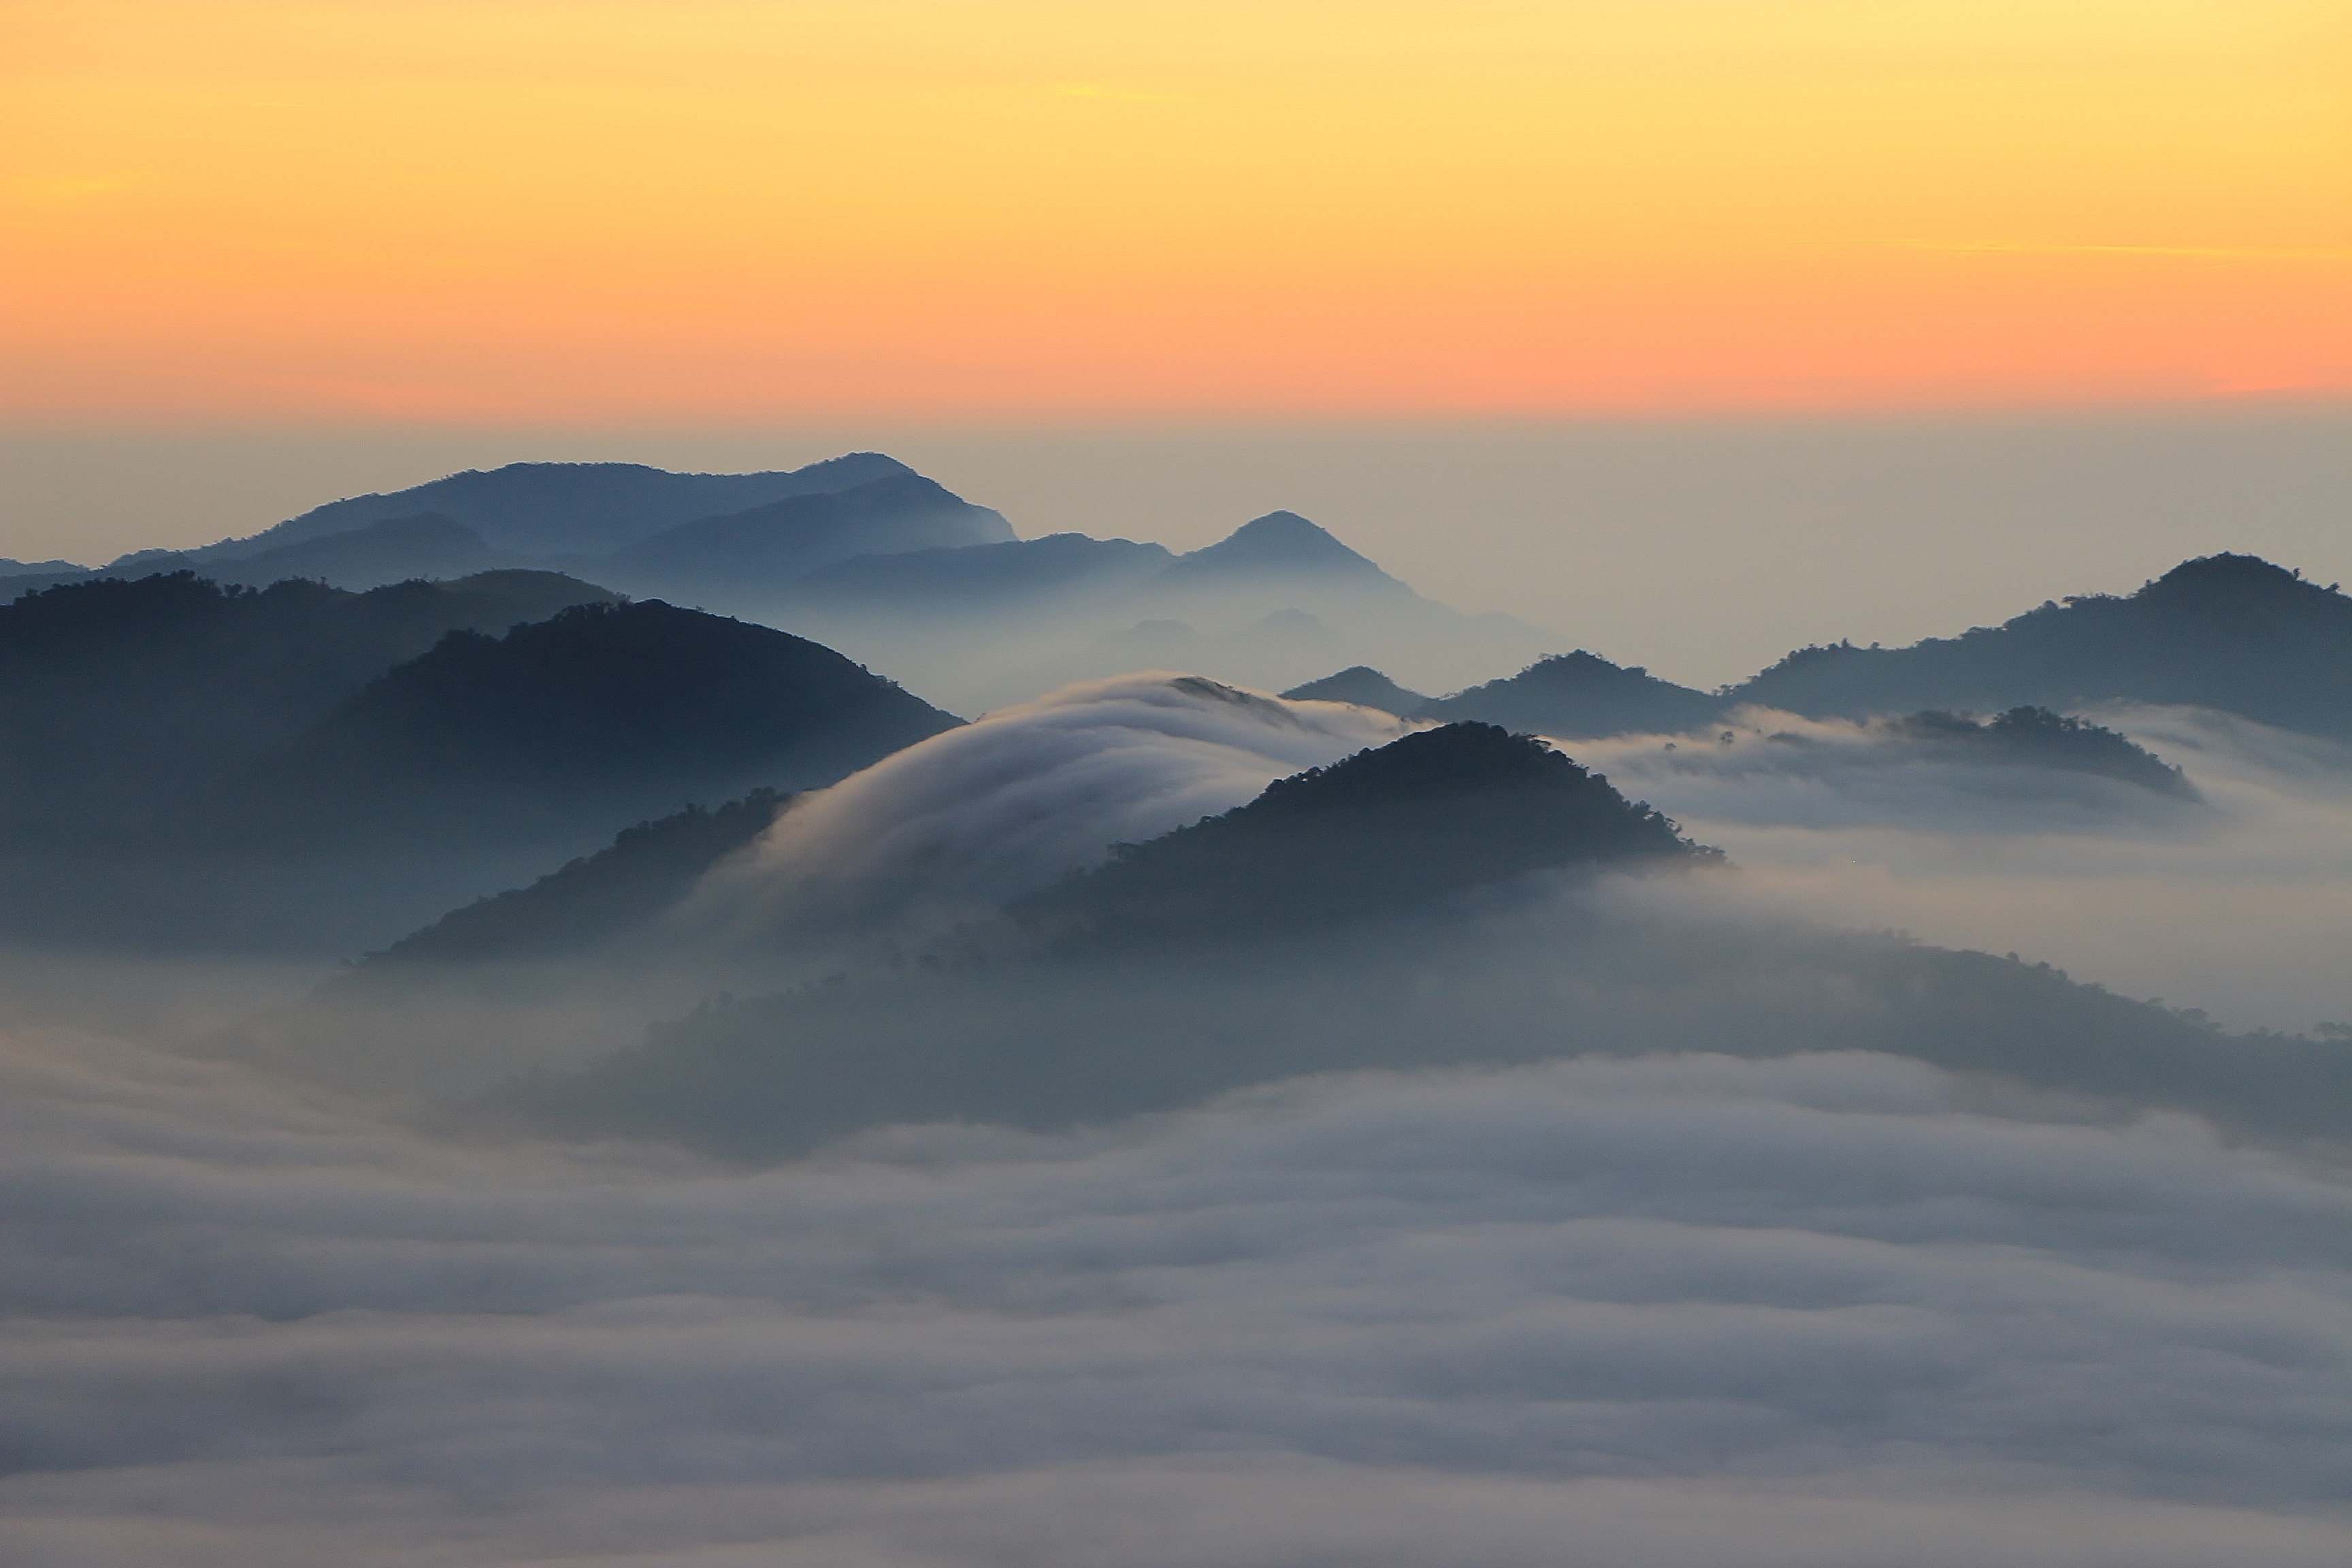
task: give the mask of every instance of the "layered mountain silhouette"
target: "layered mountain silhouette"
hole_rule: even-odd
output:
[[[1709,693],[1674,684],[1583,650],[1540,658],[1514,676],[1470,687],[1442,699],[1417,699],[1377,669],[1359,667],[1290,689],[1286,696],[1363,702],[1410,717],[1479,721],[1572,740],[1631,733],[1683,733],[1723,722],[1747,705],[1822,718],[1913,719],[1924,737],[1939,716],[1999,714],[1990,732],[2015,739],[2018,710],[2059,712],[2116,701],[2206,706],[2284,728],[2342,739],[2352,738],[2352,598],[2253,556],[2223,554],[2189,561],[2129,595],[2087,595],[2045,605],[2000,625],[1895,649],[1837,644],[1801,648],[1748,680]]]
[[[1622,668],[1596,655],[1580,650],[1544,658],[1509,678],[1471,688],[1448,698],[1426,702],[1408,715],[1451,721],[1474,720],[1567,739],[1595,739],[1630,732],[1679,732],[1713,723],[1727,706],[1723,699],[1659,679],[1640,667]]]
[[[259,586],[292,577],[362,589],[412,577],[446,578],[499,566],[555,567],[635,593],[695,596],[726,608],[794,581],[818,567],[859,555],[1012,540],[1012,531],[998,513],[969,504],[883,454],[860,452],[787,472],[733,475],[678,474],[627,464],[517,464],[488,472],[465,472],[402,491],[333,502],[255,535],[186,551],[142,550],[98,570],[74,569],[0,578],[0,596],[66,581],[195,569],[209,578]]]
[[[1120,847],[1108,864],[1014,902],[1007,912],[1025,944],[1016,955],[963,964],[929,955],[911,968],[939,979],[884,983],[872,994],[831,987],[746,1008],[707,1011],[600,1068],[516,1084],[490,1097],[499,1109],[574,1127],[686,1136],[740,1152],[782,1153],[870,1122],[968,1116],[1034,1123],[1159,1107],[1281,1069],[1268,1059],[1236,1061],[1228,1047],[1147,1060],[1066,1015],[1075,980],[1082,1005],[1102,1005],[1090,988],[1101,964],[1124,965],[1117,978],[1155,994],[1172,982],[1197,985],[1276,953],[1311,955],[1327,934],[1432,913],[1452,896],[1548,868],[1684,865],[1717,858],[1679,837],[1672,824],[1540,742],[1480,724],[1426,731],[1276,783],[1245,805],[1138,846]],[[569,921],[551,905],[521,942],[502,931],[497,943],[509,952]],[[1030,999],[1027,1029],[995,1016],[1010,995]],[[939,1026],[958,1009],[975,1009],[963,1028]],[[473,918],[496,921],[496,904]]]
[[[1927,709],[1991,713],[2023,705],[2065,710],[2112,700],[2205,706],[2279,727],[2352,740],[2352,599],[2256,557],[2226,553],[2188,561],[2129,595],[2085,595],[2046,604],[2000,625],[1893,650],[1841,644],[1803,648],[1725,694],[1727,698],[1818,716],[1856,717]]]
[[[698,805],[625,829],[604,850],[574,859],[528,886],[486,897],[448,913],[364,961],[361,973],[380,976],[422,963],[478,963],[575,955],[637,931],[680,900],[718,861],[757,838],[796,797],[764,787],[711,810]]]
[[[474,529],[441,514],[429,512],[363,525],[352,531],[202,563],[186,555],[142,559],[141,570],[193,569],[217,582],[259,587],[288,580],[313,580],[349,589],[362,590],[405,581],[449,579],[522,563],[527,558],[492,550]]]
[[[489,471],[469,470],[390,494],[372,494],[328,503],[248,538],[227,540],[184,553],[194,563],[208,564],[401,518],[433,512],[469,526],[492,548],[537,555],[597,555],[635,542],[683,522],[742,511],[790,497],[835,491],[913,470],[879,453],[856,453],[792,470],[739,474],[684,474],[625,463],[515,463]],[[113,564],[137,565],[136,554]]]
[[[2178,766],[2171,765],[2119,733],[2086,721],[2038,707],[2021,706],[1985,721],[1936,710],[1875,722],[1874,727],[1913,743],[1926,756],[1968,763],[2048,768],[2109,777],[2181,800],[2199,801],[2203,797]]]
[[[1280,693],[1288,700],[1343,702],[1383,710],[1402,717],[1415,713],[1432,700],[1424,695],[1406,689],[1378,670],[1360,664]]]
[[[907,470],[835,490],[786,497],[750,510],[684,522],[615,551],[598,563],[600,576],[631,590],[670,594],[730,608],[757,608],[772,595],[820,568],[856,558],[958,546],[999,545],[1013,540],[1012,530],[1000,514],[963,500],[926,478]]]
[[[0,608],[0,931],[18,939],[175,944],[381,942],[432,914],[607,841],[625,824],[760,789],[822,785],[959,721],[830,650],[788,634],[654,602],[624,604],[607,591],[551,574],[505,571],[444,584],[410,582],[360,595],[299,580],[256,591],[177,574],[68,584]]]
[[[147,843],[155,837],[171,805],[218,783],[269,748],[289,742],[394,666],[421,655],[451,632],[502,632],[518,623],[542,620],[569,606],[613,601],[611,592],[554,574],[502,570],[443,584],[408,583],[358,595],[310,582],[287,582],[261,591],[211,583],[188,573],[65,584],[0,605],[0,721],[8,742],[0,752],[0,844],[55,852],[75,845]]]
[[[1452,676],[1532,652],[1542,635],[1504,616],[1467,616],[1424,598],[1306,518],[1281,510],[1249,521],[1219,542],[1178,557],[1155,545],[1079,535],[863,559],[811,574],[755,613],[835,645],[971,711],[1027,699],[1073,680],[1162,666],[1273,689],[1348,659],[1370,656]]]
[[[425,654],[387,672],[288,746],[257,761],[232,782],[225,812],[268,840],[344,843],[427,833],[445,843],[470,837],[576,839],[585,826],[600,841],[616,825],[695,798],[729,799],[761,784],[794,788],[827,784],[960,721],[822,646],[769,628],[654,602],[584,605],[498,637],[455,631]]]
[[[1023,923],[1057,935],[1113,942],[1223,939],[1268,931],[1293,932],[1412,906],[1538,868],[1701,855],[1656,811],[1627,801],[1606,783],[1538,740],[1466,721],[1418,732],[1334,764],[1276,782],[1243,806],[1141,845],[1118,847],[1108,863],[1022,901],[1012,911]]]

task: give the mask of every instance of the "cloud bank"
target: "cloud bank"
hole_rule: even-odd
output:
[[[2352,754],[2336,744],[2194,709],[2114,706],[2087,712],[2186,772],[2206,804],[2180,802],[2111,779],[2038,768],[1959,764],[1859,726],[1752,713],[1728,746],[1669,736],[1633,736],[1572,744],[1570,752],[1676,818],[1692,836],[1724,848],[1743,873],[1697,890],[1662,882],[1633,895],[1693,913],[1743,909],[1760,920],[1903,929],[1938,944],[2026,953],[2128,994],[2206,1009],[2234,1026],[2305,1030],[2318,1020],[2352,1018]],[[1801,744],[1772,743],[1769,731],[1795,733]]]
[[[2224,1145],[2188,1118],[2095,1125],[2024,1100],[1994,1107],[1924,1065],[1849,1053],[1753,1062],[1702,1055],[1296,1081],[1178,1114],[1061,1137],[942,1127],[877,1133],[821,1160],[747,1173],[647,1150],[436,1145],[225,1068],[54,1033],[0,1044],[11,1310],[0,1330],[1,1504],[13,1563],[920,1564],[1580,1564],[1594,1568],[1874,1564],[2337,1564],[2352,1531],[2352,1188],[2336,1171]]]

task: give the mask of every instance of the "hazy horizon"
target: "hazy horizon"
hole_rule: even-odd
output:
[[[1198,549],[1265,510],[1304,512],[1426,595],[1468,612],[1503,610],[1612,658],[1703,689],[1738,679],[1797,647],[1841,638],[1898,645],[1999,621],[2065,594],[2127,591],[2184,559],[2224,551],[2262,554],[2322,583],[2352,577],[2352,541],[2341,499],[2352,493],[2352,405],[1533,420],[1449,419],[987,427],[871,423],[826,428],[577,430],[389,426],[248,431],[14,430],[0,434],[0,468],[12,498],[0,530],[0,556],[100,563],[134,548],[192,546],[253,532],[326,501],[515,461],[624,461],[710,472],[790,468],[854,449],[881,449],[1009,519],[1023,538],[1071,531]]]

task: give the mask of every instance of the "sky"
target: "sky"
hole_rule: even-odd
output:
[[[1425,592],[1469,611],[1503,610],[1610,657],[1711,687],[1814,639],[1907,641],[2004,617],[2054,594],[2131,587],[2191,553],[2251,549],[2327,580],[2352,576],[2340,502],[2352,470],[2352,12],[2332,0],[1466,0],[1454,4],[860,0],[856,3],[0,0],[0,558],[83,561],[248,533],[328,500],[520,459],[628,460],[700,468],[782,468],[856,448],[887,449],[1034,534],[1072,530],[1196,547],[1277,506],[1305,512]]]
[[[2352,14],[2332,0],[828,0],[588,4],[509,0],[11,0],[0,12],[0,214],[8,258],[1,415],[47,427],[425,420],[465,424],[1231,417],[2015,405],[2342,394],[2352,387]]]

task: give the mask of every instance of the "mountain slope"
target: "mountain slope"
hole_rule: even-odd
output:
[[[362,963],[361,974],[383,974],[416,963],[482,963],[573,954],[638,930],[682,898],[714,864],[765,830],[795,797],[764,788],[710,810],[696,805],[672,816],[623,829],[605,848],[572,861],[525,887],[486,897],[443,916]]]
[[[469,525],[496,549],[540,554],[587,553],[607,552],[690,520],[762,505],[791,496],[825,492],[912,470],[879,453],[856,453],[791,470],[740,474],[681,474],[631,463],[513,463],[491,471],[469,470],[389,494],[370,494],[328,503],[248,538],[226,540],[186,553],[196,562],[245,555],[429,510]],[[114,564],[136,565],[142,555],[132,555]]]
[[[603,840],[620,822],[675,809],[690,798],[730,799],[762,784],[795,787],[828,783],[959,721],[823,646],[772,629],[654,602],[582,605],[498,637],[461,631],[381,678],[292,744],[246,771],[224,797],[224,813],[266,837],[335,843],[419,834]]]
[[[1377,583],[1403,586],[1367,558],[1351,550],[1320,526],[1292,511],[1277,510],[1249,521],[1222,541],[1177,558],[1159,579],[1161,587],[1176,591],[1236,578],[1302,576],[1351,580],[1363,585]]]
[[[1472,720],[1560,738],[1596,739],[1629,732],[1675,733],[1711,723],[1726,706],[1722,699],[1656,679],[1639,668],[1621,668],[1595,655],[1580,650],[1542,659],[1511,677],[1474,687],[1444,699],[1426,702],[1410,715],[1452,721]]]
[[[1367,666],[1356,666],[1280,693],[1287,700],[1337,701],[1369,707],[1402,716],[1415,712],[1430,701],[1429,698],[1403,688],[1381,672]]]
[[[361,594],[296,581],[258,591],[214,584],[186,573],[134,580],[103,579],[56,587],[0,608],[0,839],[59,853],[82,841],[142,842],[163,827],[158,805],[181,799],[299,732],[396,664],[423,653],[451,631],[501,630],[574,605],[613,600],[611,592],[551,573],[494,572],[447,584],[405,583]]]
[[[795,496],[738,512],[693,520],[614,552],[599,564],[600,574],[628,588],[699,596],[720,605],[740,605],[825,566],[857,556],[1011,542],[1013,531],[1000,513],[967,502],[923,476],[903,471],[833,492]]]
[[[1731,691],[1730,699],[1821,716],[1862,717],[1929,708],[1989,713],[2028,705],[2063,710],[2116,700],[2210,706],[2280,727],[2352,739],[2352,598],[2252,556],[2222,554],[2186,562],[2130,595],[2085,595],[2043,605],[1996,626],[1890,650],[1837,645],[1800,649]]]
[[[1040,929],[1128,942],[1142,938],[1225,938],[1347,921],[1543,868],[1698,855],[1657,812],[1626,801],[1606,783],[1540,742],[1481,723],[1458,723],[1415,733],[1331,765],[1277,781],[1245,805],[1139,846],[1120,847],[1108,863],[1015,905],[1014,918]]]
[[[415,579],[446,580],[511,564],[491,549],[473,528],[439,513],[428,512],[367,524],[349,531],[217,560],[205,570],[214,580],[258,587],[293,578],[320,580],[339,587],[360,590]]]

